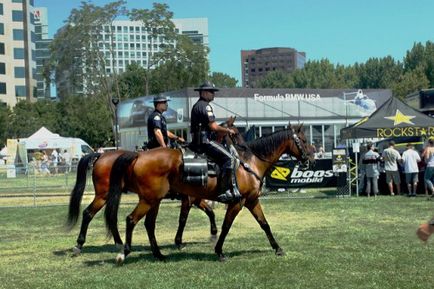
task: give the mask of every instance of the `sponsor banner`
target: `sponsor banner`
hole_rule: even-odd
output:
[[[272,188],[311,187],[309,188],[330,187],[336,187],[337,183],[337,179],[332,170],[332,159],[318,159],[312,169],[302,170],[298,167],[294,161],[286,160],[279,161],[271,168],[270,172],[266,177],[266,186]]]

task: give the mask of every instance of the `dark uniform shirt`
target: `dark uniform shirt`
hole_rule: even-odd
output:
[[[193,134],[193,138],[197,137],[197,133],[200,131],[205,132],[208,139],[213,139],[214,134],[212,132],[208,124],[215,121],[215,116],[212,108],[210,104],[205,99],[200,98],[193,106],[191,113],[191,133]]]
[[[154,129],[158,128],[159,129],[161,130],[165,144],[167,145],[168,141],[167,126],[165,117],[158,110],[154,110],[154,112],[149,116],[147,124],[148,130],[148,148],[151,149],[151,148],[160,147],[160,145],[157,140],[155,134]]]

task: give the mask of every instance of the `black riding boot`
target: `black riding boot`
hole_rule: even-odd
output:
[[[242,197],[237,187],[234,174],[232,169],[226,169],[223,173],[220,181],[219,192],[221,193],[217,198],[218,201],[223,203],[227,203],[238,202]]]

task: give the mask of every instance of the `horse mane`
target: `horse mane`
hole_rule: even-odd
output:
[[[298,131],[299,127],[294,125],[293,130],[287,129],[280,130],[269,135],[260,137],[260,138],[249,141],[242,145],[237,145],[236,147],[241,153],[246,160],[250,159],[254,155],[262,159],[266,159],[271,154],[280,146],[282,142],[287,140],[292,137],[294,131]]]

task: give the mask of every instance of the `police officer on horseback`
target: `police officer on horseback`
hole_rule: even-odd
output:
[[[167,126],[165,116],[164,118],[163,112],[167,111],[168,107],[168,103],[169,99],[163,95],[156,95],[153,100],[155,109],[152,113],[148,118],[147,122],[148,134],[148,143],[147,148],[150,149],[158,147],[168,147],[169,139],[173,140],[185,141],[182,137],[179,137],[167,130]]]
[[[219,90],[210,81],[205,81],[200,87],[194,90],[199,92],[200,99],[192,106],[191,117],[192,149],[204,153],[219,165],[222,171],[222,176],[218,183],[218,187],[220,194],[218,197],[218,201],[226,203],[240,201],[241,195],[237,188],[235,176],[235,159],[225,148],[215,141],[215,136],[217,132],[229,134],[235,134],[234,130],[220,126],[216,123],[213,109],[209,103],[214,100],[215,92]]]

